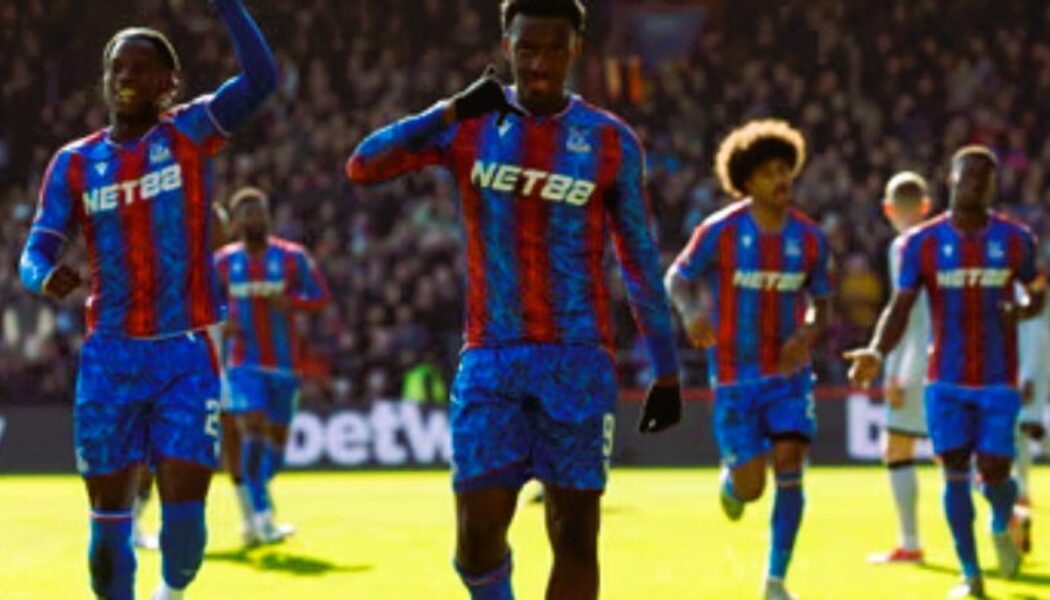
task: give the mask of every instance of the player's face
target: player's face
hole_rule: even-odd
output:
[[[793,174],[791,165],[785,160],[780,158],[775,158],[763,162],[754,169],[745,183],[746,190],[755,202],[773,208],[784,208],[789,205],[792,195]]]
[[[888,218],[899,233],[918,224],[924,218],[926,205],[924,201],[892,202],[885,205],[885,211]]]
[[[172,71],[164,64],[156,48],[148,41],[136,38],[130,38],[119,41],[111,52],[104,69],[103,84],[104,96],[112,114],[125,118],[139,118],[155,116],[174,89],[174,80]]]
[[[517,14],[514,18],[503,41],[503,48],[511,65],[520,100],[524,106],[534,112],[560,108],[564,99],[564,89],[571,65],[580,50],[580,41],[569,20],[557,17],[541,17]]]
[[[247,239],[254,240],[260,240],[265,239],[269,232],[269,217],[267,209],[263,202],[258,200],[242,201],[238,206],[234,216],[234,222],[238,232]]]
[[[950,182],[952,189],[953,207],[965,209],[987,209],[991,204],[995,194],[996,182],[996,169],[994,163],[986,157],[979,155],[966,155],[957,160],[954,165],[950,177]]]

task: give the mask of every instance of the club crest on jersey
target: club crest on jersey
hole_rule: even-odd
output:
[[[954,247],[950,244],[945,244],[942,249],[943,253],[945,257],[951,257],[954,252]]]
[[[104,162],[97,162],[94,166],[96,173],[100,176],[104,175],[108,168],[108,163]]]
[[[581,130],[577,128],[570,128],[566,145],[567,150],[574,153],[590,153],[592,148],[586,137],[585,133]]]
[[[583,206],[590,200],[596,188],[595,182],[536,169],[527,169],[514,165],[476,160],[471,171],[471,182],[476,186],[503,193],[519,193],[525,196],[539,195],[542,199],[553,202],[564,202],[576,206]]]
[[[171,153],[169,148],[165,145],[159,142],[158,142],[151,145],[149,151],[149,161],[151,165],[156,165],[171,160]]]
[[[992,260],[1002,260],[1005,256],[1005,252],[1003,247],[1001,243],[994,241],[989,244],[988,251],[988,258]]]
[[[790,257],[796,257],[801,256],[802,252],[801,246],[798,241],[793,239],[789,239],[786,243],[785,254]]]
[[[86,214],[92,214],[114,210],[121,204],[130,205],[137,200],[148,200],[162,193],[176,190],[182,187],[182,177],[180,164],[173,164],[163,169],[147,173],[140,178],[93,188],[85,191],[81,196]]]

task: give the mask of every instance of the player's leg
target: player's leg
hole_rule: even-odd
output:
[[[757,500],[764,492],[768,456],[771,446],[762,426],[761,416],[757,411],[760,388],[750,384],[739,384],[716,388],[713,409],[713,429],[723,468],[721,479],[720,502],[724,513],[733,521],[741,517],[745,503]]]
[[[916,440],[927,435],[921,386],[908,386],[903,390],[904,405],[896,408],[887,405],[887,423],[884,440],[883,459],[887,469],[890,486],[898,520],[898,546],[891,551],[870,556],[869,560],[876,563],[921,562],[923,557],[919,541],[917,521],[918,493],[918,481],[915,463]]]
[[[181,598],[183,590],[194,580],[202,563],[206,541],[205,502],[213,470],[218,467],[221,442],[220,419],[220,387],[216,354],[209,338],[202,334],[194,333],[157,342],[156,354],[165,358],[154,365],[160,393],[154,402],[151,418],[150,440],[161,502],[161,520],[160,547],[162,555],[162,583],[153,596],[154,600]]]
[[[151,497],[154,483],[154,476],[152,470],[145,464],[140,470],[133,509],[133,542],[136,547],[149,550],[158,550],[158,540],[156,536],[146,533],[142,528],[141,517]]]
[[[270,381],[266,415],[267,421],[267,440],[266,449],[268,456],[264,463],[266,467],[265,477],[271,512],[276,513],[272,483],[277,474],[283,470],[287,442],[291,422],[298,405],[299,389],[299,379],[292,376],[274,375]],[[274,523],[274,530],[279,538],[287,537],[294,534],[296,530],[294,525],[287,523]]]
[[[1016,452],[1013,469],[1018,488],[1018,496],[1011,525],[1012,534],[1019,548],[1026,554],[1031,552],[1032,506],[1029,478],[1032,461],[1031,443],[1044,443],[1046,436],[1046,429],[1043,423],[1043,416],[1049,381],[1042,381],[1031,385],[1029,390],[1022,391],[1028,394],[1028,403],[1022,407],[1016,437]]]
[[[229,405],[227,402],[227,409],[221,412],[222,442],[222,465],[229,474],[234,487],[238,505],[242,518],[242,531],[245,535],[252,530],[253,514],[250,494],[244,480],[242,470],[242,459],[243,451],[241,435],[235,414],[229,411]]]
[[[268,485],[268,464],[270,457],[268,450],[268,423],[264,410],[252,410],[238,415],[237,424],[242,436],[242,476],[249,494],[253,517],[252,522],[251,536],[246,538],[247,544],[255,543],[280,541],[273,526],[273,515]]]
[[[942,499],[944,509],[964,578],[963,583],[954,592],[965,593],[983,590],[983,580],[979,566],[973,529],[975,511],[972,497],[971,464],[972,455],[976,442],[976,409],[966,403],[952,388],[939,384],[929,384],[925,392],[925,406],[930,437],[944,473],[945,482]]]
[[[456,517],[456,542],[454,567],[473,600],[512,600],[511,575],[512,563],[507,531],[515,511],[518,493],[530,476],[527,462],[532,441],[520,401],[514,394],[519,365],[510,358],[511,350],[473,349],[464,353],[453,385],[450,406],[451,441]]]
[[[977,400],[979,408],[977,450],[977,464],[982,480],[982,491],[991,506],[991,528],[1002,576],[1010,578],[1016,576],[1020,567],[1021,555],[1009,532],[1008,527],[1018,495],[1017,483],[1011,476],[1011,465],[1015,448],[1017,421],[1021,403],[1019,394],[1013,389],[984,389]]]
[[[563,488],[547,483],[544,487],[546,492],[545,503],[547,532],[554,556],[554,562],[550,576],[546,596],[549,600],[560,599],[584,599],[597,598],[599,583],[598,540],[600,524],[600,504],[601,490],[580,490]]]
[[[132,543],[133,507],[140,466],[146,461],[147,435],[146,408],[142,399],[150,394],[138,384],[145,366],[135,341],[95,333],[83,345],[74,411],[74,435],[77,469],[84,478],[90,502],[90,538],[88,555],[92,589],[98,597],[120,600],[133,599],[136,561]]]

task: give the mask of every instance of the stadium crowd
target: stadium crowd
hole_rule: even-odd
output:
[[[626,90],[614,75],[637,54],[631,43],[608,43],[612,20],[630,18],[611,1],[588,3],[591,23],[577,86],[585,96],[625,117],[638,130],[648,151],[651,201],[665,265],[685,242],[695,224],[727,201],[713,179],[713,151],[724,132],[748,118],[773,115],[795,122],[808,136],[810,158],[796,188],[796,204],[819,222],[830,239],[838,268],[836,324],[815,358],[825,384],[846,381],[838,350],[864,342],[886,297],[885,250],[892,233],[879,207],[884,182],[896,169],[916,169],[932,182],[936,207],[943,208],[946,167],[952,150],[974,140],[994,147],[1000,159],[1000,202],[1041,234],[1043,261],[1050,261],[1050,139],[1038,134],[1050,128],[1045,107],[1050,101],[1050,6],[1040,1],[958,0],[948,9],[935,0],[875,2],[737,0],[717,3],[688,54],[635,72],[639,85]],[[217,161],[216,198],[248,183],[273,191],[275,234],[305,243],[328,278],[335,302],[309,323],[306,403],[356,403],[399,396],[404,373],[425,361],[451,378],[460,344],[462,273],[454,187],[440,170],[368,189],[349,186],[342,173],[348,152],[367,132],[462,88],[500,55],[496,3],[482,0],[304,0],[294,3],[255,3],[254,11],[277,53],[283,76],[277,98]],[[58,303],[35,300],[18,285],[17,264],[47,160],[60,142],[102,127],[106,119],[97,91],[102,46],[117,27],[145,22],[170,34],[182,56],[184,98],[220,82],[199,76],[233,72],[233,59],[206,3],[190,0],[123,2],[128,12],[84,11],[72,0],[44,3],[17,0],[0,5],[0,258],[0,402],[71,400],[83,295]],[[622,379],[627,386],[643,382],[647,363],[620,287],[615,305]],[[702,353],[686,352],[687,384],[702,385],[705,378]]]

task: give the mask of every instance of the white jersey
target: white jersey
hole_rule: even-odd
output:
[[[887,355],[885,360],[884,375],[887,380],[894,379],[904,386],[920,385],[925,379],[927,370],[928,350],[930,334],[930,323],[929,310],[925,292],[921,292],[909,315],[907,326],[897,347]],[[897,292],[900,263],[906,234],[902,233],[894,238],[889,248],[889,261],[892,289]]]
[[[1030,380],[1040,385],[1045,385],[1050,379],[1050,330],[1050,302],[1046,302],[1039,316],[1022,321],[1018,324],[1019,361],[1020,381]],[[1023,290],[1018,285],[1018,295],[1024,295]],[[1039,402],[1046,398],[1037,398]]]

